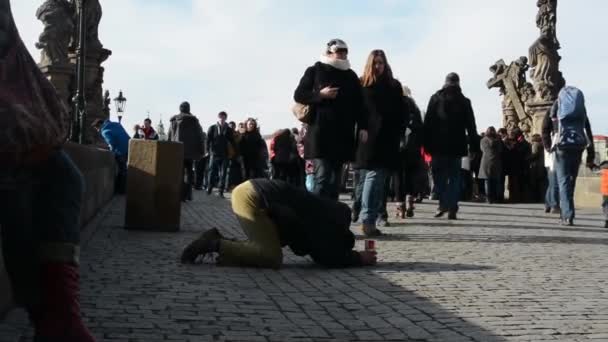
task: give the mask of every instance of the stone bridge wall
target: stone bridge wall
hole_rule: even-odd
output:
[[[84,175],[86,185],[81,214],[81,227],[84,227],[95,215],[100,209],[110,201],[113,195],[114,183],[115,164],[113,155],[109,151],[82,145],[72,144],[66,144],[65,149]],[[2,255],[0,252],[0,319],[11,306],[11,299],[9,283],[4,268],[4,263],[2,259]]]

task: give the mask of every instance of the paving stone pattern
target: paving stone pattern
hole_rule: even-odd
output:
[[[215,267],[210,264],[183,266],[177,262],[181,249],[204,229],[217,226],[228,236],[243,238],[229,207],[229,201],[197,192],[195,201],[184,205],[182,231],[178,233],[129,232],[122,229],[124,199],[116,198],[85,233],[82,270],[82,305],[86,321],[99,341],[381,341],[608,341],[608,230],[601,228],[602,216],[599,210],[578,213],[577,227],[561,227],[555,216],[545,215],[539,205],[507,205],[463,204],[458,222],[431,218],[435,207],[432,203],[418,205],[415,219],[392,220],[393,226],[384,230],[389,235],[377,241],[380,263],[376,268],[325,270],[312,265],[309,260],[286,253],[286,265],[280,271]],[[0,341],[30,341],[31,333],[22,311],[15,311],[0,327]],[[357,244],[363,246],[360,235]]]

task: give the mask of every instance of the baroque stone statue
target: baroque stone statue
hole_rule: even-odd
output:
[[[526,108],[526,104],[534,98],[534,90],[532,84],[526,81],[526,73],[529,67],[527,58],[522,56],[508,65],[501,59],[491,66],[490,70],[494,75],[487,83],[488,88],[498,88],[501,96],[503,97],[502,105],[503,115],[503,127],[508,128],[520,127],[526,133],[530,133],[530,126],[531,117]]]
[[[559,64],[561,57],[558,52],[560,45],[556,35],[557,9],[557,0],[540,0],[536,3],[539,8],[536,20],[537,25],[540,30],[540,36],[529,49],[529,54],[530,64],[532,68],[530,76],[535,85],[536,97],[537,102],[550,102],[554,100],[565,82],[559,68]]]
[[[74,28],[73,16],[74,12],[72,5],[66,0],[47,0],[37,9],[36,16],[44,25],[44,29],[39,38],[39,40],[36,44],[37,49],[42,49],[40,65],[66,65],[68,62],[68,50],[71,38]]]
[[[93,51],[101,50],[103,46],[99,39],[98,29],[102,16],[102,9],[99,0],[86,0],[84,10],[86,21],[86,46],[88,50]],[[78,32],[76,29],[74,36],[72,47],[74,49],[76,48],[78,40]],[[79,6],[76,5],[75,17],[77,22],[81,10]],[[72,0],[72,2],[77,2],[81,0]]]

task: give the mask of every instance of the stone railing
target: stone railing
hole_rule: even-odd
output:
[[[81,214],[81,227],[83,227],[94,217],[97,212],[111,200],[114,192],[114,185],[115,163],[113,155],[109,151],[82,145],[72,144],[67,144],[64,149],[70,156],[83,174],[85,181],[85,192],[83,199]],[[12,304],[10,288],[4,266],[4,261],[0,252],[0,318],[6,313]]]

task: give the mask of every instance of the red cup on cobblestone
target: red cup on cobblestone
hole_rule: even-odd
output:
[[[365,251],[370,252],[376,252],[376,241],[374,240],[365,240],[364,243],[365,247]]]

